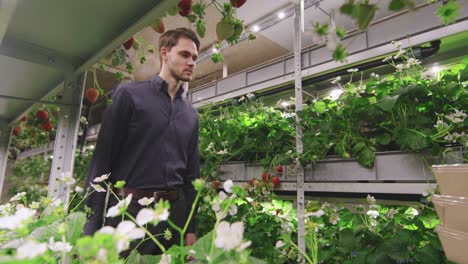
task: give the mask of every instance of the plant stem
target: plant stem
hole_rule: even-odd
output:
[[[315,264],[310,258],[307,254],[306,252],[305,252],[301,249],[291,240],[290,242],[293,247],[297,249],[299,253],[305,257],[308,262],[308,263],[313,264]]]

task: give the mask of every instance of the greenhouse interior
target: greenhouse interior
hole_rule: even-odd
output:
[[[43,1],[0,0],[0,263],[312,263],[425,263],[468,263],[468,0],[158,0]]]

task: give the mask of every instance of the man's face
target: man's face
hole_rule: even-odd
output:
[[[167,67],[171,75],[178,81],[184,81],[186,82],[192,79],[195,67],[195,61],[197,60],[198,54],[197,48],[195,43],[191,40],[184,37],[180,37],[176,46],[172,47],[171,50],[166,52],[166,56],[162,55],[165,62],[165,67]]]

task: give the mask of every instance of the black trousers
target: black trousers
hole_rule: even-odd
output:
[[[147,224],[146,227],[148,230],[167,250],[173,245],[180,245],[180,234],[169,225],[166,220],[157,225]],[[183,228],[187,219],[188,215],[183,191],[179,191],[177,200],[170,201],[170,214],[169,219],[179,227]],[[157,255],[162,254],[161,250],[146,233],[143,239],[134,240],[130,245],[129,249],[120,253],[121,257],[127,257],[135,247],[141,255]],[[140,205],[136,199],[133,199],[127,209],[127,212],[136,218],[136,216],[141,209],[146,208],[153,208],[155,202],[146,207]],[[106,222],[105,225],[116,227],[122,220],[122,216],[118,216],[111,218],[106,218]],[[108,204],[108,208],[117,204],[117,200],[112,194]],[[172,234],[172,238],[168,240],[164,238],[164,233],[168,228]],[[123,220],[130,220],[126,216]]]

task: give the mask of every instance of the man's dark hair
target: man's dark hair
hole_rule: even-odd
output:
[[[190,29],[186,28],[176,28],[178,29],[170,30],[166,31],[163,35],[160,36],[158,45],[159,51],[164,47],[169,51],[173,48],[172,47],[176,46],[180,37],[184,37],[189,39],[193,41],[196,45],[197,49],[198,52],[200,48],[200,41],[197,36],[195,32]],[[162,67],[162,58],[160,54],[160,61]]]

